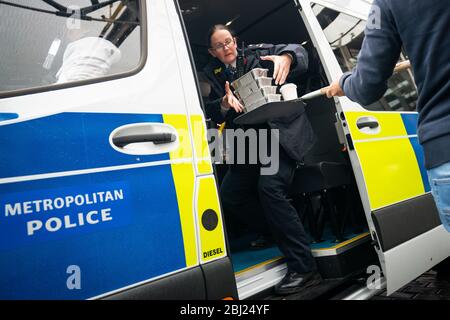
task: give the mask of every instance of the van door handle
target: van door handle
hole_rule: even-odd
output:
[[[155,144],[163,144],[170,143],[176,141],[176,135],[172,133],[168,133],[162,132],[164,133],[156,133],[140,134],[130,135],[118,137],[114,137],[112,140],[113,144],[118,147],[121,148],[129,144],[136,143],[152,142]]]
[[[378,121],[372,120],[368,120],[364,121],[358,121],[357,124],[358,129],[367,128],[374,129],[379,127],[379,125]]]

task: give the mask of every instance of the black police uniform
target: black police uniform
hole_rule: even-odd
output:
[[[289,271],[300,273],[307,273],[316,270],[316,265],[309,246],[309,241],[299,217],[295,209],[287,199],[288,191],[293,179],[297,161],[301,161],[303,157],[312,146],[315,140],[313,132],[304,109],[299,106],[299,111],[293,118],[269,122],[261,126],[238,126],[232,122],[239,115],[232,108],[223,116],[220,104],[225,93],[225,81],[231,82],[235,79],[222,62],[214,58],[203,70],[211,86],[211,93],[205,105],[207,116],[217,123],[222,123],[226,121],[225,129],[233,129],[240,128],[244,129],[253,128],[279,129],[280,158],[278,172],[273,175],[260,175],[260,165],[248,165],[231,164],[225,176],[220,189],[221,199],[225,215],[239,215],[242,221],[257,228],[259,232],[264,232],[264,226],[261,222],[261,212],[263,212],[274,237],[280,249],[286,258]],[[270,70],[269,75],[273,73],[273,62],[260,60],[261,56],[289,53],[293,58],[293,62],[286,82],[292,82],[307,71],[308,61],[307,51],[301,46],[293,44],[285,45],[277,45],[266,44],[262,45],[250,46],[245,51],[245,73],[255,68],[266,68]]]

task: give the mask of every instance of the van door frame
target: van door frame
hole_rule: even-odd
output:
[[[310,2],[318,2],[311,0],[294,0],[297,4],[300,14],[304,21],[312,41],[317,50],[318,53],[328,80],[339,78],[343,73],[337,60],[329,44],[315,15],[310,6]],[[370,215],[370,205],[366,188],[359,161],[357,154],[353,152],[349,152],[351,163],[354,171],[357,184],[360,191],[360,195],[364,211]],[[346,110],[365,111],[362,107],[348,99],[347,97],[335,98],[336,109],[338,115],[343,115],[343,107],[344,105]],[[337,117],[344,134],[348,139],[350,132],[345,122],[341,117]],[[369,228],[371,232],[376,230],[369,217],[367,220],[369,221]],[[345,142],[348,149],[351,150],[351,142],[347,140]]]

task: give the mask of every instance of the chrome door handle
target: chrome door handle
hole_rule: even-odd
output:
[[[110,145],[117,151],[123,153],[131,155],[152,155],[172,152],[180,146],[179,140],[182,138],[179,136],[178,132],[173,126],[163,123],[157,123],[146,122],[142,123],[134,123],[125,125],[115,129],[110,135],[109,140]]]

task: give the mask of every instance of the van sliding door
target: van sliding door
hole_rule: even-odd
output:
[[[336,99],[339,121],[346,137],[347,146],[369,227],[387,284],[388,295],[392,293],[450,255],[450,237],[441,224],[435,207],[423,162],[423,153],[417,137],[417,125],[418,115],[416,111],[417,94],[411,72],[404,70],[393,75],[389,82],[389,88],[383,98],[372,105],[362,106],[352,102],[347,97]],[[357,58],[364,35],[365,21],[371,8],[366,1],[300,1],[300,13],[305,22],[320,56],[328,77],[329,81],[339,78],[342,72],[351,70],[357,63]]]

